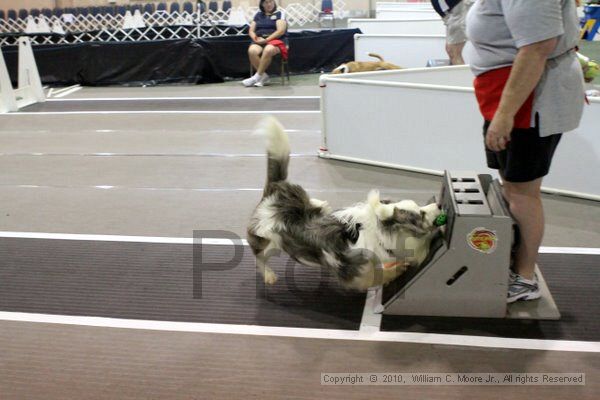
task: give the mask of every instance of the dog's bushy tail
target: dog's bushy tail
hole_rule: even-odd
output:
[[[378,54],[374,53],[368,53],[369,56],[375,58],[379,59],[382,63],[384,61],[383,57]]]
[[[287,175],[289,160],[290,149],[288,137],[283,127],[278,120],[272,117],[268,117],[261,122],[257,131],[267,138],[267,153],[268,157],[267,170],[267,184],[280,181],[287,180]]]

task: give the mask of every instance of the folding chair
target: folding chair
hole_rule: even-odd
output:
[[[207,7],[204,1],[198,1],[197,4],[197,8],[199,13],[202,14],[206,12],[207,11]]]
[[[327,20],[331,21],[333,29],[334,27],[335,29],[335,21],[333,11],[333,0],[322,0],[321,7],[321,12],[319,12],[318,16],[319,26],[322,27],[322,25],[323,21]]]
[[[279,69],[280,69],[281,84],[285,86],[285,81],[287,77],[288,84],[290,83],[289,62],[289,45],[288,48],[288,59],[285,61],[280,53],[275,56],[272,61],[270,68],[279,60],[280,65]],[[253,76],[254,72],[254,68],[250,62],[250,76]]]
[[[188,13],[189,14],[193,14],[193,8],[194,8],[192,3],[188,1],[187,1],[183,3],[183,11]]]
[[[145,4],[143,9],[143,13],[152,14],[153,14],[155,10],[154,5],[153,3],[148,3],[146,4]]]

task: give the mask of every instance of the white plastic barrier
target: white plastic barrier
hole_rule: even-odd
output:
[[[360,29],[363,34],[412,34],[427,35],[446,34],[445,27],[440,19],[399,20],[393,19],[389,20],[377,19],[348,19],[348,28],[353,29]]]
[[[401,10],[406,9],[418,9],[433,10],[433,7],[430,1],[412,2],[399,1],[397,2],[376,2],[376,8],[375,6],[376,11],[380,10],[389,9]]]
[[[16,100],[14,94],[12,85],[5,62],[1,50],[0,53],[0,113],[4,113],[17,110]]]
[[[441,22],[441,18],[438,13],[433,10],[419,9],[405,9],[401,10],[391,9],[384,9],[380,10],[376,10],[376,19],[399,19],[403,20],[408,19],[433,19],[438,18]]]
[[[20,108],[39,102],[45,102],[45,96],[42,88],[41,81],[33,53],[30,40],[26,37],[22,37],[18,39],[19,46],[18,61],[18,88],[14,90],[13,89],[5,62],[3,56],[0,56],[0,112],[4,112],[16,111]]]
[[[322,75],[321,80],[322,93],[321,100],[323,142],[321,156],[323,157],[441,175],[444,170],[471,170],[498,175],[487,168],[484,155],[482,129],[483,121],[478,109],[472,86],[473,76],[467,66],[457,66],[362,73],[342,75]],[[600,170],[600,137],[597,133],[600,125],[600,99],[595,98],[585,109],[583,119],[577,131],[565,134],[557,150],[550,173],[544,180],[544,191],[600,200],[600,180],[597,175]]]
[[[367,53],[375,53],[380,55],[387,61],[404,68],[425,67],[429,59],[447,59],[447,54],[445,50],[446,40],[444,35],[385,35],[357,34],[354,37],[355,53],[355,61],[374,61]]]

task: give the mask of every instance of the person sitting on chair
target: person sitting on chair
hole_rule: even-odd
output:
[[[283,10],[277,10],[277,6],[274,0],[260,0],[259,6],[260,10],[256,14],[253,21],[250,25],[249,33],[252,43],[249,47],[248,52],[251,65],[257,71],[254,75],[242,82],[244,86],[248,87],[253,86],[263,86],[269,82],[269,78],[266,71],[275,55],[280,54],[283,59],[287,59],[288,51],[286,41],[287,24],[285,20],[285,15]]]

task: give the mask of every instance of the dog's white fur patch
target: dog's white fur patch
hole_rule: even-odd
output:
[[[332,214],[335,218],[344,223],[351,226],[362,225],[356,242],[350,248],[364,250],[370,252],[369,258],[374,255],[381,260],[388,258],[387,251],[383,245],[385,241],[383,232],[379,228],[378,223],[379,219],[376,210],[383,204],[375,203],[379,201],[379,192],[375,190],[370,192],[367,203],[359,203],[353,206],[337,211]]]
[[[310,198],[310,203],[313,207],[317,207],[322,209],[324,213],[328,213],[332,212],[332,209],[327,201],[320,200],[315,198]]]
[[[420,210],[425,216],[426,221],[427,221],[430,226],[434,224],[436,219],[440,214],[441,212],[439,208],[436,203],[432,203],[432,204],[427,205],[420,208]]]
[[[277,230],[282,231],[286,228],[284,223],[276,217],[276,210],[274,206],[275,200],[275,196],[269,196],[262,201],[258,206],[255,212],[255,217],[257,221],[256,230],[256,235],[274,241],[278,235],[273,233]]]
[[[380,200],[380,195],[379,191],[375,190],[370,190],[368,197],[368,202],[370,206],[374,209],[375,213],[380,220],[386,220],[390,218],[394,215],[394,204],[382,204]]]
[[[418,214],[420,213],[420,208],[417,203],[411,200],[403,200],[401,201],[393,204],[394,207],[399,209],[411,212]]]
[[[332,73],[337,73],[339,70],[339,73],[349,73],[349,68],[346,64],[342,64],[333,70]]]
[[[288,137],[283,127],[278,120],[273,117],[267,117],[261,121],[254,132],[267,138],[267,152],[269,156],[281,159],[286,158],[290,152],[290,147]]]

